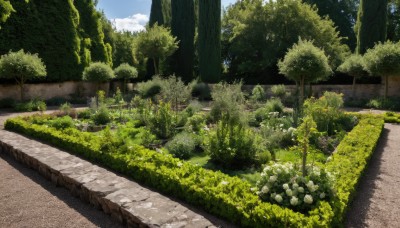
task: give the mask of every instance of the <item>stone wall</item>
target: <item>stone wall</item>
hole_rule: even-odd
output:
[[[81,97],[94,96],[95,92],[98,87],[97,84],[88,82],[79,82],[67,81],[69,82],[57,83],[26,84],[24,87],[24,98],[27,99],[40,98],[46,100],[55,97],[61,97],[68,98],[72,95]],[[20,95],[20,89],[17,85],[11,84],[0,84],[0,99],[8,98],[12,98],[19,101]],[[109,88],[109,83],[104,83],[99,86],[99,88],[108,92]]]
[[[86,82],[78,82],[68,81],[70,82],[56,83],[28,84],[24,85],[24,95],[25,99],[41,98],[46,100],[55,97],[61,97],[68,98],[72,95],[84,97],[94,96],[97,88],[97,84]],[[358,98],[363,98],[368,99],[383,96],[384,92],[384,84],[356,84],[355,96]],[[345,97],[352,97],[352,85],[313,85],[312,88],[313,95],[318,97],[325,91],[332,91],[345,94]],[[19,87],[13,84],[0,84],[0,99],[11,98],[18,100],[20,96]],[[400,97],[400,77],[391,77],[389,80],[389,96],[395,96]],[[100,85],[100,89],[104,90],[108,93],[109,89],[114,90],[118,87],[122,88],[122,84],[117,82],[110,83],[104,83]],[[264,88],[268,95],[271,95],[270,89],[273,85],[263,85]],[[242,88],[246,91],[250,92],[255,85],[246,85]],[[287,91],[294,92],[296,88],[294,85],[286,85]],[[134,84],[128,83],[128,89],[131,90],[134,88]]]

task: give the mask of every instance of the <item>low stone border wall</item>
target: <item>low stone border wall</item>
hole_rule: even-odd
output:
[[[160,194],[143,187],[138,184],[127,179],[72,155],[52,147],[11,132],[0,130],[0,153],[6,153],[10,155],[20,162],[27,165],[38,172],[58,186],[62,186],[70,190],[72,194],[102,210],[120,222],[130,227],[214,227],[218,226],[231,227],[227,223],[212,216],[206,218],[183,205]]]

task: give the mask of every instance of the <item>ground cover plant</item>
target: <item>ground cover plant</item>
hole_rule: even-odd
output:
[[[383,118],[372,116],[363,117],[345,113],[340,109],[343,103],[341,95],[327,92],[320,98],[306,99],[299,125],[295,125],[292,111],[283,105],[278,97],[261,100],[260,109],[247,102],[239,84],[217,84],[211,91],[212,103],[200,103],[190,99],[190,86],[173,77],[165,79],[159,77],[155,79],[160,85],[160,91],[151,98],[147,98],[146,93],[140,93],[130,101],[125,101],[119,91],[108,99],[101,90],[92,100],[90,108],[73,116],[65,103],[56,115],[40,115],[9,120],[6,124],[7,129],[19,132],[50,143],[128,175],[137,181],[153,187],[164,193],[179,197],[188,202],[245,227],[286,226],[302,227],[329,226],[341,223],[343,214],[355,191],[355,187],[379,138],[383,124]],[[188,93],[181,97],[164,91],[171,88],[180,88]],[[340,167],[343,159],[347,167]],[[208,104],[209,108],[201,108]],[[253,119],[258,115],[258,120]]]

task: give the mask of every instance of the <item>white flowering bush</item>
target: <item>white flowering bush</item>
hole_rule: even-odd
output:
[[[257,183],[257,195],[264,201],[288,207],[296,211],[306,212],[308,211],[321,200],[329,201],[334,196],[333,187],[333,176],[324,170],[314,166],[315,167],[308,166],[307,169],[308,176],[303,177],[299,167],[294,165],[291,163],[280,164],[279,162],[271,165],[266,166],[261,174],[261,178]]]

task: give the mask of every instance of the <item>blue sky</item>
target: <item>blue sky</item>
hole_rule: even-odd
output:
[[[125,30],[134,31],[143,30],[144,26],[148,21],[150,10],[151,0],[99,0],[97,8],[104,11],[108,19],[112,21],[118,30]],[[222,5],[226,6],[236,1],[237,0],[222,0]]]

